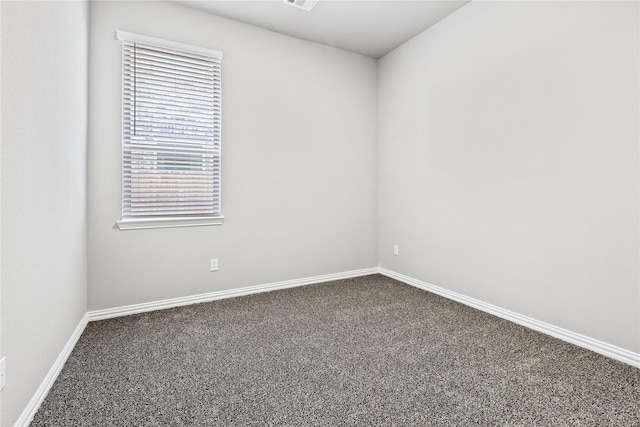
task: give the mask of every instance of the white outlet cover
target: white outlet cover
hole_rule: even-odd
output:
[[[0,390],[1,390],[5,387],[6,381],[6,357],[2,357],[0,360]]]
[[[218,259],[211,259],[210,262],[210,271],[218,271],[219,267]]]
[[[393,245],[393,255],[394,255],[398,256],[399,254],[399,246],[397,245]]]

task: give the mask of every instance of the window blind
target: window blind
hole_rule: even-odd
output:
[[[122,218],[201,216],[215,216],[221,213],[221,53],[200,48],[184,49],[185,45],[161,41],[118,31],[118,38],[123,41],[123,134],[122,157]]]

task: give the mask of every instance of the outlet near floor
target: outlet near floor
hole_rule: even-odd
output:
[[[398,256],[399,256],[399,246],[397,245],[393,245],[393,255]]]
[[[1,390],[5,387],[6,381],[6,357],[2,357],[0,360],[0,390]]]
[[[218,259],[217,258],[215,259],[211,259],[210,262],[210,270],[211,272],[216,271],[218,271],[219,267]]]

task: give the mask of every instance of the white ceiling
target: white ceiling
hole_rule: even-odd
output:
[[[355,52],[375,58],[379,58],[469,2],[470,0],[459,1],[455,0],[376,0],[319,0],[311,12],[286,4],[281,0],[180,0],[174,2],[228,18],[261,27],[284,34]]]

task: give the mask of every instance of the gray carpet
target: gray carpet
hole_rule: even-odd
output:
[[[534,426],[640,426],[640,370],[382,276],[375,275],[94,322],[89,324],[34,420],[31,426],[61,426],[326,425],[465,426],[469,425]]]

